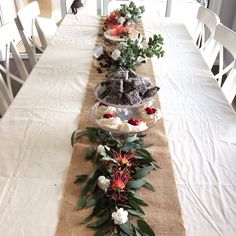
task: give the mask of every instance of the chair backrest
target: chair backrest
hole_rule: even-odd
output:
[[[17,14],[20,20],[22,25],[24,28],[24,32],[27,37],[31,37],[33,34],[33,32],[31,31],[35,30],[33,27],[35,19],[36,18],[40,15],[40,10],[39,5],[37,1],[34,1],[28,4],[20,10],[19,10]]]
[[[235,95],[236,78],[235,72],[236,66],[236,33],[227,27],[222,24],[218,24],[215,30],[214,37],[215,41],[220,45],[219,62],[219,73],[214,78],[218,80],[218,84],[223,87],[222,88],[225,94],[225,95],[231,103]],[[228,51],[233,57],[233,61],[228,65],[224,68],[224,48],[228,50]],[[227,77],[226,81],[225,81],[222,86],[222,79],[223,75],[227,75]]]
[[[12,100],[5,82],[0,72],[0,115],[3,116],[6,111]]]
[[[222,87],[222,89],[226,97],[229,102],[229,103],[233,103],[232,102],[236,94],[236,61],[235,61],[233,66],[228,75],[227,78]]]
[[[197,45],[200,49],[206,62],[210,69],[212,67],[219,52],[219,48],[218,44],[214,41],[213,37],[216,26],[216,25],[220,23],[220,20],[218,16],[213,12],[207,8],[203,6],[200,6],[198,12],[197,18],[198,22],[195,31],[194,36],[193,36],[195,41]]]
[[[5,62],[1,64],[0,65],[0,71],[4,74],[5,74],[7,86],[11,97],[13,100],[13,96],[11,80],[14,80],[21,84],[23,84],[26,79],[27,79],[28,75],[28,73],[24,64],[20,56],[14,43],[14,41],[13,34],[11,34],[12,26],[11,28],[12,23],[14,26],[14,22],[11,22],[1,27],[0,28],[0,36],[1,34],[0,43],[0,47],[3,51],[3,58],[0,59]],[[19,77],[16,76],[10,72],[10,58],[12,54],[13,59],[14,59],[17,71],[19,75]]]
[[[39,6],[37,1],[33,1],[20,10],[18,11],[16,19],[15,17],[15,22],[22,40],[23,44],[28,55],[32,69],[37,62],[36,50],[38,50],[42,52],[47,46],[47,41],[43,31],[40,26],[38,22],[37,17],[39,16],[40,12]],[[37,45],[35,38],[35,37],[39,36],[40,44],[42,45]]]

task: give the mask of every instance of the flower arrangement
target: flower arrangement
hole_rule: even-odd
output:
[[[152,156],[145,148],[151,145],[143,144],[143,137],[146,135],[130,135],[119,138],[113,137],[111,133],[99,128],[88,127],[85,131],[78,133],[74,132],[72,136],[72,144],[82,136],[86,135],[91,142],[99,144],[97,148],[91,146],[87,151],[86,159],[96,163],[96,170],[89,175],[80,175],[76,176],[75,184],[83,182],[81,193],[76,209],[80,209],[94,207],[91,214],[81,221],[82,224],[87,224],[87,227],[92,228],[96,231],[95,235],[148,235],[153,236],[155,234],[149,225],[143,219],[145,215],[142,207],[148,205],[144,200],[137,195],[136,190],[142,187],[155,191],[153,187],[150,183],[143,179],[148,173],[158,168],[156,162]],[[132,223],[133,218],[137,218],[137,224]],[[91,222],[95,216],[96,220]]]
[[[132,0],[129,5],[122,4],[120,9],[113,11],[107,18],[104,23],[104,31],[109,30],[110,34],[113,35],[122,37],[127,36],[135,29],[135,25],[137,21],[145,11],[144,6],[138,7],[137,8],[133,1]]]
[[[97,58],[100,67],[97,69],[99,73],[103,73],[102,69],[105,68],[109,70],[109,73],[114,72],[117,68],[121,67],[126,70],[134,70],[137,65],[144,61],[148,58],[155,56],[159,58],[164,56],[164,51],[162,47],[164,43],[164,41],[161,35],[155,35],[149,38],[147,46],[143,48],[143,40],[139,34],[137,39],[132,40],[129,38],[124,42],[118,43],[117,48],[112,51],[107,50],[104,46],[103,52],[101,56]]]

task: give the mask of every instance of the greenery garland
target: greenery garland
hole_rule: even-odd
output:
[[[137,39],[132,40],[129,38],[126,39],[126,42],[122,42],[118,44],[117,48],[111,52],[104,47],[102,55],[97,59],[100,67],[96,70],[100,73],[104,72],[102,70],[104,67],[110,73],[114,71],[118,68],[121,67],[127,70],[135,70],[135,67],[142,62],[145,62],[146,59],[155,56],[159,58],[164,56],[164,52],[163,47],[164,41],[163,37],[159,34],[160,35],[154,35],[148,39],[147,46],[143,47],[143,40],[139,34]]]
[[[72,145],[82,136],[87,136],[90,142],[100,145],[98,147],[90,146],[85,157],[86,159],[95,163],[97,167],[90,175],[85,174],[76,176],[75,183],[78,184],[83,183],[81,191],[81,195],[76,208],[78,210],[86,208],[94,207],[90,215],[81,221],[82,224],[87,224],[87,227],[94,229],[96,231],[95,236],[110,235],[118,235],[122,236],[133,235],[139,236],[144,235],[154,236],[155,234],[149,225],[145,222],[144,218],[145,214],[142,207],[148,205],[143,199],[138,196],[136,192],[139,188],[144,187],[152,191],[155,191],[153,186],[147,180],[143,179],[150,172],[159,168],[151,154],[145,149],[151,145],[144,144],[143,139],[146,135],[130,135],[115,137],[109,132],[100,128],[88,127],[84,132],[74,132],[71,139]],[[136,224],[131,222],[131,215],[138,219]],[[91,222],[95,216],[95,221]]]

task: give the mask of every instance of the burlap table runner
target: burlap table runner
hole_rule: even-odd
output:
[[[185,235],[185,231],[181,213],[175,181],[167,139],[164,128],[162,119],[157,125],[146,132],[145,143],[153,143],[153,146],[149,150],[156,159],[158,164],[162,168],[152,172],[146,178],[154,187],[156,191],[155,192],[142,188],[139,193],[149,205],[149,206],[143,208],[145,215],[145,219],[157,235],[162,236],[181,236]],[[58,236],[87,236],[94,235],[94,231],[86,227],[85,223],[80,225],[80,221],[90,214],[91,209],[86,209],[75,211],[75,207],[80,196],[81,185],[74,184],[75,176],[81,174],[90,174],[95,167],[91,162],[85,160],[85,155],[90,144],[88,140],[84,138],[74,145],[72,157],[65,184],[64,191],[56,234]],[[92,66],[90,71],[89,80],[77,130],[83,130],[87,127],[92,125],[89,119],[89,113],[91,106],[95,103],[95,98],[93,94],[94,87],[102,80],[104,80],[104,74],[98,74],[95,67]],[[150,59],[148,62],[138,67],[137,70],[138,74],[149,76],[149,77],[155,85],[155,80]],[[102,42],[101,32],[100,32],[97,39],[97,44]],[[143,33],[143,28],[141,24],[139,24],[140,29]],[[101,19],[101,25],[103,20]]]

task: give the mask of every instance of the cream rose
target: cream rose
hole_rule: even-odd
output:
[[[111,56],[113,60],[117,61],[121,54],[121,52],[120,51],[116,49],[116,50],[113,51],[111,55]]]
[[[112,213],[112,215],[111,215],[114,221],[114,223],[120,225],[126,223],[128,220],[128,212],[123,209],[124,208],[119,208],[117,211]]]
[[[111,182],[110,183],[110,179],[109,179],[104,176],[100,176],[98,179],[98,184],[99,188],[105,192],[107,192],[107,190],[110,186]]]

